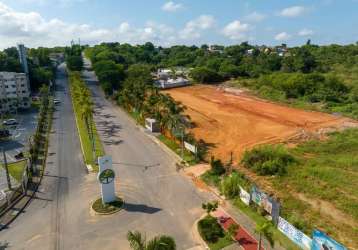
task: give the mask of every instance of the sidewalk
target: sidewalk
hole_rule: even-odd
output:
[[[39,186],[42,178],[40,177],[33,177],[33,182],[29,184],[28,190],[27,190],[26,194],[21,195],[15,203],[14,205],[7,209],[4,215],[0,217],[0,231],[7,228],[24,210],[31,201],[35,196]]]
[[[236,233],[234,237],[235,239],[244,250],[256,250],[258,247],[258,241],[247,232],[241,223],[238,222],[233,219],[222,209],[218,209],[217,211],[213,212],[213,216],[217,218],[220,224],[226,231],[229,230],[230,226],[235,225],[235,224],[239,226],[239,228]],[[262,250],[265,250],[263,249],[265,248],[261,247]]]

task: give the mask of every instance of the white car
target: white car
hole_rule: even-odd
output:
[[[61,103],[61,101],[57,99],[54,99],[53,102],[56,106],[57,105]]]
[[[19,124],[18,123],[16,119],[10,119],[3,121],[3,125],[10,126],[15,125]]]

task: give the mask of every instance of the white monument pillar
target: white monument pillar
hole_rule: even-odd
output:
[[[98,179],[101,184],[101,188],[102,200],[103,204],[112,202],[116,200],[115,189],[115,181],[114,183],[115,176],[115,172],[113,171],[112,162],[112,158],[113,157],[109,156],[98,157],[99,170]]]

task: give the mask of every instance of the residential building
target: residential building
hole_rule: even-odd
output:
[[[20,62],[22,66],[23,70],[24,74],[25,72],[27,84],[27,88],[30,90],[29,70],[28,65],[27,59],[27,55],[26,46],[25,48],[24,44],[18,44],[17,47],[19,55]]]
[[[224,51],[224,46],[216,45],[210,45],[208,49],[209,52],[223,53]]]
[[[25,46],[22,44],[18,44],[18,47],[17,45],[19,56],[20,62],[22,66],[24,73],[27,74],[29,73],[28,65],[27,60],[27,54]]]
[[[165,89],[184,86],[190,85],[190,81],[186,77],[189,73],[188,69],[187,69],[183,67],[175,67],[177,68],[169,69],[158,69],[157,74],[156,72],[155,79],[156,79],[155,83],[158,88]]]
[[[29,108],[31,104],[30,99],[30,92],[27,83],[27,77],[25,73],[5,72],[0,72],[0,113],[11,112],[16,110],[19,108]]]
[[[171,88],[187,86],[190,85],[190,81],[188,79],[181,77],[179,77],[174,79],[172,78],[165,80],[158,80],[155,82],[157,87],[161,88],[162,89],[167,89]]]

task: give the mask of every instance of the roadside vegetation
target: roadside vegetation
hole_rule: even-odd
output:
[[[91,165],[97,170],[97,165],[96,158],[104,155],[104,151],[98,134],[96,128],[95,123],[93,119],[93,104],[91,98],[91,94],[89,90],[83,81],[79,72],[70,72],[70,86],[71,94],[76,121],[77,126],[81,142],[85,163]]]
[[[149,240],[147,240],[146,236],[141,233],[142,232],[136,231],[129,231],[127,234],[127,239],[129,243],[132,250],[176,250],[176,244],[174,239],[170,236],[166,235],[162,235],[156,236],[153,238]]]
[[[203,203],[202,206],[203,210],[205,210],[207,214],[205,217],[198,221],[197,225],[199,233],[202,238],[207,244],[211,250],[219,250],[224,248],[234,243],[234,241],[232,238],[232,234],[228,232],[224,231],[224,230],[219,223],[217,219],[211,215],[211,212],[215,212],[218,207],[218,202],[209,202],[207,203]]]

